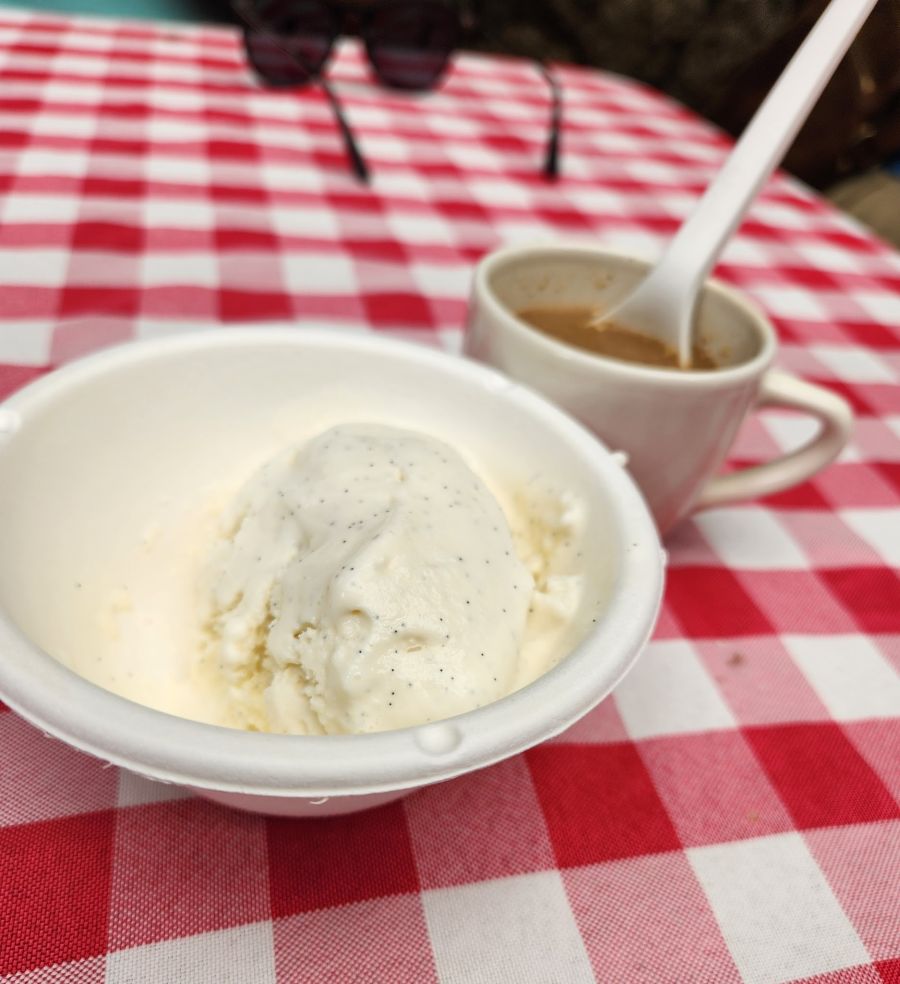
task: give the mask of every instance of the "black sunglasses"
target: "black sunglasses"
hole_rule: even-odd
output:
[[[321,85],[333,109],[354,173],[363,182],[369,181],[369,170],[335,94],[323,73],[338,36],[351,33],[361,38],[377,81],[391,88],[418,91],[432,89],[440,83],[466,27],[457,8],[445,0],[382,0],[366,7],[334,0],[234,0],[233,8],[244,24],[243,32],[247,59],[262,82],[275,87],[295,87],[313,83]],[[561,95],[556,80],[544,64],[536,63],[550,90],[552,99],[550,129],[543,173],[550,178],[557,177],[562,107]]]

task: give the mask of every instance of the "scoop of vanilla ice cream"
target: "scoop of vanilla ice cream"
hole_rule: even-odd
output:
[[[413,725],[452,716],[497,699],[514,689],[535,580],[518,556],[505,514],[485,484],[450,446],[420,433],[379,425],[340,425],[270,461],[247,482],[224,517],[223,532],[206,566],[201,584],[206,614],[201,672],[219,682],[232,726],[284,733],[331,734],[371,732]]]

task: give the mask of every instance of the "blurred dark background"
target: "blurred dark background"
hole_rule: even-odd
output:
[[[484,49],[601,67],[650,83],[678,99],[733,134],[739,134],[825,6],[828,0],[530,0],[485,0],[472,9],[478,21],[477,44]],[[900,246],[900,0],[879,1],[785,159],[785,168],[819,190]]]
[[[739,133],[808,30],[827,4],[827,0],[479,0],[463,0],[476,23],[470,44],[483,50],[599,67],[642,80],[666,92],[734,134]],[[785,167],[900,247],[900,0],[880,0],[785,159]],[[178,20],[233,21],[228,0],[113,0],[0,0],[13,6]]]
[[[742,129],[826,4],[826,0],[543,0],[539,3],[522,0],[485,0],[477,9],[479,45],[487,49],[568,61],[606,68],[647,82],[667,92],[735,134]],[[826,91],[787,160],[788,168],[819,189],[900,154],[900,0],[880,0]]]

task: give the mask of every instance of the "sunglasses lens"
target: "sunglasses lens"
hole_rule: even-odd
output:
[[[367,26],[366,39],[370,59],[378,77],[384,84],[397,88],[421,90],[431,88],[437,84],[458,41],[459,31],[458,15],[453,8],[436,3],[401,2],[388,4],[374,9]]]
[[[304,84],[318,75],[329,55],[338,27],[329,9],[321,3],[290,0],[276,0],[260,4],[255,10],[260,22],[266,26],[266,31],[249,29],[244,33],[248,58],[258,75],[271,85],[287,86]]]

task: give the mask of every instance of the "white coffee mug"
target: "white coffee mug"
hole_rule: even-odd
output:
[[[833,460],[849,438],[853,415],[847,403],[836,394],[770,367],[777,349],[776,334],[766,317],[738,292],[713,279],[706,284],[697,307],[698,339],[720,367],[711,371],[679,371],[614,360],[560,342],[520,321],[515,312],[538,306],[595,306],[602,312],[624,297],[646,271],[649,263],[592,246],[558,245],[504,248],[485,257],[476,269],[469,310],[465,352],[543,393],[593,430],[610,448],[626,452],[629,468],[645,496],[662,533],[694,510],[777,492],[804,481]],[[751,409],[768,406],[786,407],[813,415],[821,425],[809,443],[766,463],[717,476],[742,421]]]

